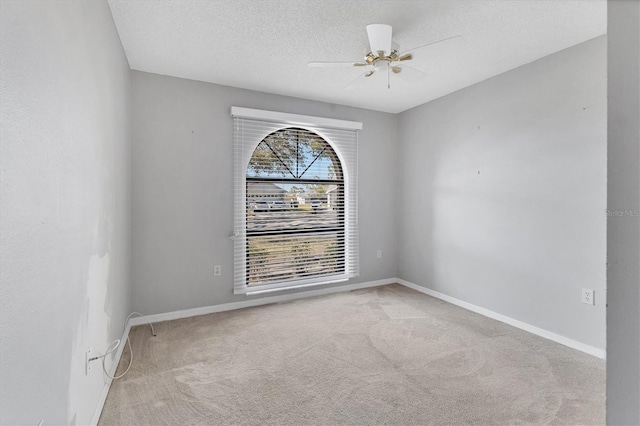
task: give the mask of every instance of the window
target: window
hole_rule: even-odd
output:
[[[234,239],[234,292],[239,293],[255,293],[342,281],[358,275],[357,212],[357,129],[361,128],[360,123],[277,113],[233,107],[234,125],[235,198]]]

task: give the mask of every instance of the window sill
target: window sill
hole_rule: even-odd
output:
[[[244,294],[248,296],[270,293],[281,291],[305,288],[331,284],[348,281],[350,277],[340,276],[333,279],[325,279],[321,281],[302,283],[293,283],[288,285],[284,284],[280,284],[264,286],[259,286],[251,288],[246,287],[233,292],[236,294]]]

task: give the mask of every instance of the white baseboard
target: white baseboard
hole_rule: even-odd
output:
[[[133,318],[129,322],[128,327],[144,324],[178,319],[263,305],[329,294],[397,283],[420,292],[490,318],[507,324],[602,359],[606,359],[606,351],[571,339],[481,307],[469,303],[399,278],[390,278],[380,280],[307,291],[283,295],[266,297],[184,310]],[[118,359],[122,352],[118,351]]]
[[[105,376],[105,384],[90,424],[93,426],[97,425],[107,398],[113,379]],[[131,319],[126,324],[124,332],[121,338],[121,343],[118,348],[113,359],[112,365],[109,368],[109,375],[114,376],[122,355],[131,327]],[[101,364],[100,369],[103,375]],[[103,362],[99,360],[100,364]]]
[[[354,284],[350,284],[314,290],[305,291],[277,296],[272,296],[208,306],[145,316],[130,319],[130,325],[133,326],[145,324],[191,317],[263,305],[284,302],[304,298],[362,289],[396,283],[398,282],[396,278],[385,279]]]
[[[507,324],[531,333],[545,338],[596,357],[602,359],[606,359],[606,351],[568,338],[537,327],[492,311],[455,298],[416,284],[400,279],[396,279],[396,282],[409,288],[463,308],[487,317]]]

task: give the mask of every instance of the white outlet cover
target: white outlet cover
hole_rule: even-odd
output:
[[[87,375],[91,372],[92,368],[91,362],[89,361],[92,355],[92,347],[89,347],[86,352],[85,365],[85,374]]]
[[[595,305],[595,299],[594,301],[595,291],[591,289],[587,289],[583,288],[582,291],[582,302],[586,304],[593,305]]]

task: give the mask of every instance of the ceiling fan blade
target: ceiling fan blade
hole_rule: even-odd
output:
[[[371,24],[366,26],[367,30],[371,52],[378,53],[376,52],[382,51],[388,54],[391,52],[392,36],[392,26],[385,24]]]
[[[433,58],[461,49],[465,46],[466,42],[462,36],[455,36],[414,48],[403,52],[399,59],[400,61],[411,59],[414,57],[426,57]],[[409,53],[410,57],[405,59],[401,59],[406,57]]]
[[[308,65],[310,67],[326,68],[347,67],[360,66],[369,65],[365,63],[351,62],[309,62]]]

